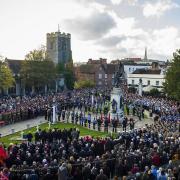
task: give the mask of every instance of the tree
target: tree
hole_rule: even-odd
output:
[[[62,63],[58,63],[56,66],[56,70],[57,74],[58,74],[64,77],[65,83],[65,84],[67,88],[72,90],[74,87],[74,80],[75,82],[74,73],[73,66],[73,62],[72,60],[67,63],[66,64]]]
[[[89,80],[82,80],[75,82],[74,88],[77,89],[86,88],[90,88],[95,87],[95,83],[93,81]]]
[[[47,55],[46,51],[44,47],[39,48],[41,49],[31,51],[26,55],[25,60],[22,64],[21,73],[22,80],[24,81],[27,86],[31,86],[34,92],[35,87],[36,88],[46,86],[56,79],[56,72],[55,67],[53,62]]]
[[[65,70],[65,65],[62,63],[58,63],[56,66],[56,70],[58,74],[64,74]]]
[[[65,65],[65,69],[64,74],[66,87],[69,89],[73,89],[74,87],[75,78],[74,77],[73,65],[73,61],[71,61]]]
[[[12,73],[7,64],[3,61],[2,57],[0,57],[0,89],[5,91],[6,90],[14,85],[15,80],[14,79]]]
[[[160,95],[160,91],[156,88],[154,88],[150,90],[149,94],[152,96],[159,96]]]
[[[137,90],[136,89],[135,87],[129,87],[128,90],[129,93],[131,93],[135,94]]]
[[[178,50],[174,53],[173,54],[173,58],[170,63],[170,67],[168,69],[165,77],[164,90],[167,94],[168,96],[177,100],[180,100],[180,49]]]

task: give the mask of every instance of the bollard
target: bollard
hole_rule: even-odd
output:
[[[11,132],[12,134],[16,132],[15,131],[12,127]]]
[[[30,127],[29,123],[28,125],[27,123],[27,129],[31,128]]]

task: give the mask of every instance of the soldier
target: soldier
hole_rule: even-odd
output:
[[[78,122],[78,117],[79,119],[78,112],[76,112],[75,117],[75,124],[79,123]]]
[[[87,121],[88,119],[88,125],[90,130],[91,120],[91,114],[89,112],[88,116]]]
[[[127,122],[128,120],[126,116],[123,120],[122,124],[123,126],[123,131],[127,132],[126,131]]]
[[[74,118],[75,114],[74,111],[72,111],[71,116],[71,122],[74,123]]]
[[[98,127],[98,131],[101,131],[101,125],[102,123],[100,118],[98,116],[97,123]]]
[[[52,119],[51,116],[51,110],[52,109],[48,108],[47,113],[48,120],[50,123]]]
[[[68,124],[69,121],[70,113],[69,109],[67,112],[66,110],[66,120]]]
[[[61,109],[59,108],[57,113],[58,115],[58,121],[62,120],[61,119]]]
[[[62,113],[62,121],[66,120],[65,119],[65,110],[63,110]]]
[[[113,129],[113,132],[115,132],[115,125],[116,121],[115,116],[111,121]]]
[[[108,119],[109,118],[105,117],[104,122],[104,132],[108,132],[108,126],[109,122],[108,124]]]
[[[134,128],[135,122],[134,124],[134,119],[130,118],[130,130],[133,130]]]
[[[97,121],[95,117],[94,116],[93,123],[93,128],[95,131],[95,127],[97,123]]]

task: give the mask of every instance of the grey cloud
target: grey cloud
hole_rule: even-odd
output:
[[[98,3],[104,5],[108,5],[112,4],[111,1],[112,0],[76,0],[76,1],[85,5],[92,3],[95,3],[93,2]]]
[[[125,39],[125,37],[113,36],[105,38],[104,38],[96,42],[97,45],[100,45],[106,47],[111,47],[115,46],[121,41]]]
[[[123,48],[113,47],[115,48],[109,48],[108,50],[106,49],[100,49],[99,52],[100,53],[104,55],[106,58],[106,56],[110,58],[112,60],[119,59],[127,55],[128,51],[127,53],[127,49]]]
[[[111,1],[113,0],[75,0],[76,2],[86,5],[92,3],[96,3],[108,6],[111,5],[112,7],[115,6],[119,6],[119,4],[115,4]],[[127,5],[132,6],[133,5],[137,5],[139,0],[123,0],[119,3],[122,5],[126,4]]]
[[[65,20],[64,23],[65,27],[71,31],[69,32],[72,32],[76,34],[80,39],[85,40],[92,40],[103,37],[103,35],[104,35],[109,32],[109,30],[116,26],[116,24],[114,20],[109,14],[105,13],[94,12],[92,15],[87,18],[79,17],[72,19]]]

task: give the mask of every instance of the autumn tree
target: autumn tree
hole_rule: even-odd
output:
[[[33,93],[36,87],[37,88],[38,88],[49,85],[53,81],[55,80],[56,76],[56,72],[55,67],[53,62],[48,56],[46,52],[45,47],[42,47],[39,49],[31,51],[26,55],[25,60],[22,64],[21,73],[22,80],[24,81],[25,85],[33,87],[32,88]]]
[[[2,57],[0,57],[0,90],[3,91],[1,90],[5,91],[9,88],[13,86],[15,81],[13,77],[13,75],[7,64],[5,63]]]
[[[77,89],[86,88],[90,88],[95,87],[95,83],[93,81],[89,80],[80,80],[76,82],[75,83],[74,88]]]

